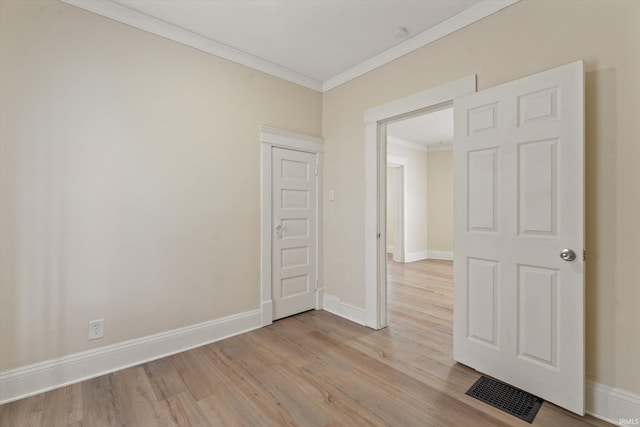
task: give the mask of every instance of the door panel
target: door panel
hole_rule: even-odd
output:
[[[497,298],[498,294],[499,280],[498,276],[499,264],[497,261],[470,257],[468,260],[467,273],[468,271],[467,285],[467,289],[469,301],[467,319],[468,317],[468,338],[485,345],[497,348],[498,304]]]
[[[518,355],[523,358],[557,368],[558,329],[557,316],[558,270],[537,267],[518,265]]]
[[[518,185],[518,230],[520,234],[555,236],[556,232],[557,186],[557,139],[550,139],[525,143],[518,146],[518,160],[519,164]]]
[[[498,214],[498,150],[494,148],[471,151],[468,154],[468,184],[469,190],[468,215],[469,231],[476,232],[497,232],[499,223]]]
[[[583,65],[581,61],[456,99],[454,103],[455,127],[454,157],[455,177],[454,358],[458,361],[577,413],[584,414],[584,262],[582,256],[584,245],[584,170]],[[569,263],[558,256],[564,248],[571,248],[578,256]]]
[[[272,148],[273,219],[272,230],[272,283],[273,315],[274,320],[314,308],[315,304],[316,263],[317,179],[315,174],[316,154],[286,149]]]

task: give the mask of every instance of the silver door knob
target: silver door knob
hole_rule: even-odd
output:
[[[282,237],[282,225],[279,225],[275,227],[276,236],[281,239]]]
[[[560,253],[560,258],[564,260],[565,261],[571,261],[575,260],[576,256],[575,252],[571,249],[565,248]]]

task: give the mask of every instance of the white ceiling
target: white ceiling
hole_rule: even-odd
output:
[[[320,81],[324,81],[403,41],[394,37],[393,30],[398,27],[404,27],[413,35],[428,29],[479,2],[479,0],[441,0],[419,1],[402,0],[290,1],[262,1],[250,0],[222,1],[181,1],[115,0],[119,3],[142,12],[148,15],[173,24]]]
[[[387,126],[387,135],[391,138],[392,142],[408,142],[425,146],[444,145],[450,145],[453,141],[453,108],[447,108],[435,112],[389,124]]]
[[[142,29],[269,73],[319,91],[328,90],[514,3],[519,0],[61,0],[66,2]],[[397,39],[393,33],[396,28],[405,28],[409,36]]]

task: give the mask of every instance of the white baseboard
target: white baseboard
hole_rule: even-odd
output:
[[[324,290],[325,289],[321,288],[316,291],[316,310],[320,310],[323,309],[324,303]]]
[[[359,324],[365,325],[365,310],[356,307],[342,302],[339,297],[331,295],[325,293],[323,304],[324,310]]]
[[[254,310],[182,328],[71,355],[7,371],[0,373],[0,404],[2,404],[96,377],[217,341],[261,327],[261,310]]]
[[[411,252],[406,254],[405,259],[406,263],[418,261],[428,259],[453,260],[453,252],[449,251],[442,251],[426,250],[421,251]]]
[[[405,263],[413,262],[421,260],[428,259],[428,255],[429,251],[425,250],[422,251],[412,252],[405,253]]]
[[[387,253],[393,253],[394,251],[394,246],[392,245],[388,245],[387,248]]]
[[[272,300],[268,300],[266,301],[262,301],[261,304],[261,308],[262,326],[266,326],[272,324],[273,322],[273,305]]]
[[[611,387],[591,381],[587,381],[585,389],[586,405],[586,413],[600,419],[616,425],[640,425],[640,396],[627,391]]]
[[[449,251],[441,251],[429,250],[427,254],[429,259],[449,260],[453,260],[453,252]]]

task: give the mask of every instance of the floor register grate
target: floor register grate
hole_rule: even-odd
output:
[[[468,395],[486,403],[527,422],[532,423],[543,402],[541,398],[490,378],[483,376],[474,383],[474,385],[465,393]]]

